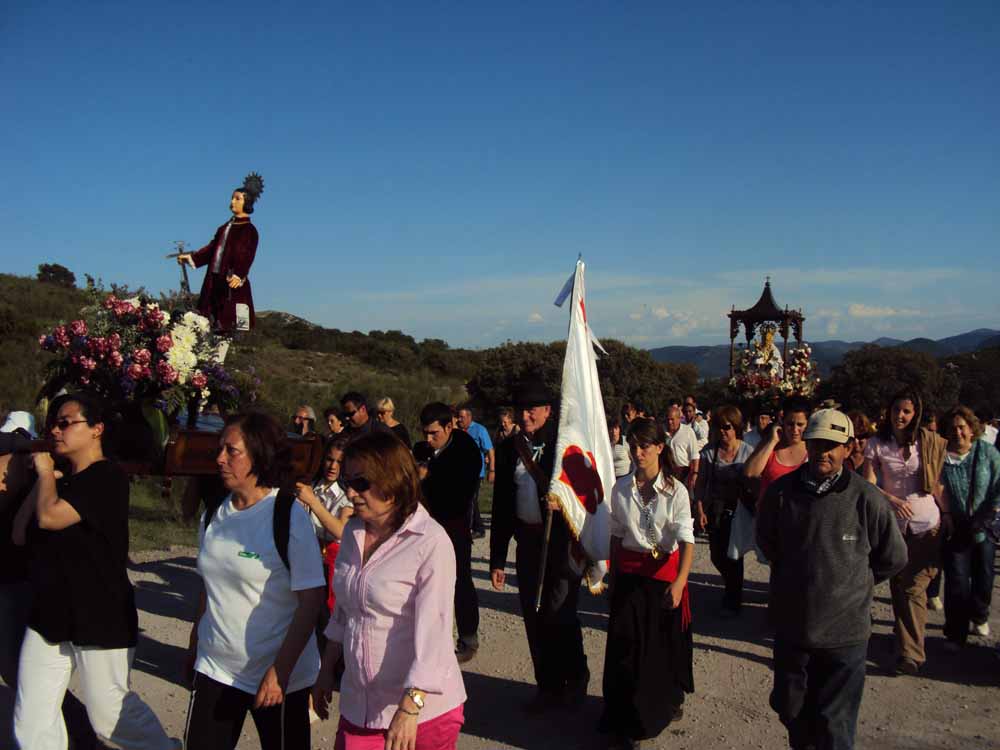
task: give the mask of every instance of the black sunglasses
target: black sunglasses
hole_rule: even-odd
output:
[[[346,411],[343,413],[341,419],[344,420],[349,420],[353,418],[353,416],[357,413],[356,409],[355,411],[346,412]]]
[[[350,489],[359,494],[368,491],[371,487],[371,483],[363,476],[359,475],[351,478],[344,478],[344,484]]]
[[[61,431],[66,431],[70,426],[86,422],[88,420],[70,420],[66,418],[61,418],[53,421],[52,429],[58,428]]]
[[[719,426],[720,430],[724,431],[735,430],[735,429],[734,425],[730,424],[720,424]]]

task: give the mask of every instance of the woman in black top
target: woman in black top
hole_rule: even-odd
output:
[[[88,395],[67,395],[52,404],[53,453],[68,466],[65,475],[55,470],[54,457],[48,453],[34,453],[34,464],[38,479],[15,521],[15,533],[28,524],[29,575],[35,597],[21,654],[14,722],[16,736],[21,747],[36,750],[63,750],[67,745],[66,729],[59,708],[72,673],[76,670],[91,723],[101,740],[125,749],[164,750],[180,747],[180,742],[168,738],[154,713],[129,687],[129,675],[138,631],[133,589],[127,577],[129,480],[119,467],[104,457],[102,442],[106,426],[100,402]]]

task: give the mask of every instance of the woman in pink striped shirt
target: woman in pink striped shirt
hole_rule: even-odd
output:
[[[393,435],[374,432],[349,443],[344,454],[344,481],[356,513],[345,528],[333,578],[337,606],[325,633],[328,641],[321,672],[313,690],[314,708],[323,719],[328,717],[335,665],[343,653],[346,669],[341,684],[340,721],[334,750],[454,750],[464,718],[463,709],[466,693],[450,636],[453,628],[453,601],[456,576],[454,551],[443,528],[432,519],[422,504],[417,468],[411,453]]]

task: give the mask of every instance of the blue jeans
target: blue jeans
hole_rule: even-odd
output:
[[[795,750],[851,750],[854,746],[856,724],[862,698],[866,671],[867,642],[836,648],[815,648],[801,647],[776,640],[774,647],[774,685],[769,702],[788,731],[790,746]]]
[[[981,624],[988,621],[994,577],[995,546],[987,537],[982,542],[956,543],[954,539],[944,544],[942,552],[942,561],[945,574],[945,618],[944,635],[951,641],[962,644],[967,640],[970,622]]]

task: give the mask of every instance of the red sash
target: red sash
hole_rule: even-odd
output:
[[[676,550],[665,558],[654,559],[649,552],[637,552],[618,546],[617,551],[617,570],[621,572],[650,578],[670,583],[674,582],[678,576],[679,568],[680,549]],[[687,630],[691,622],[691,615],[688,585],[684,586],[681,603],[682,617],[681,622],[683,630]]]

